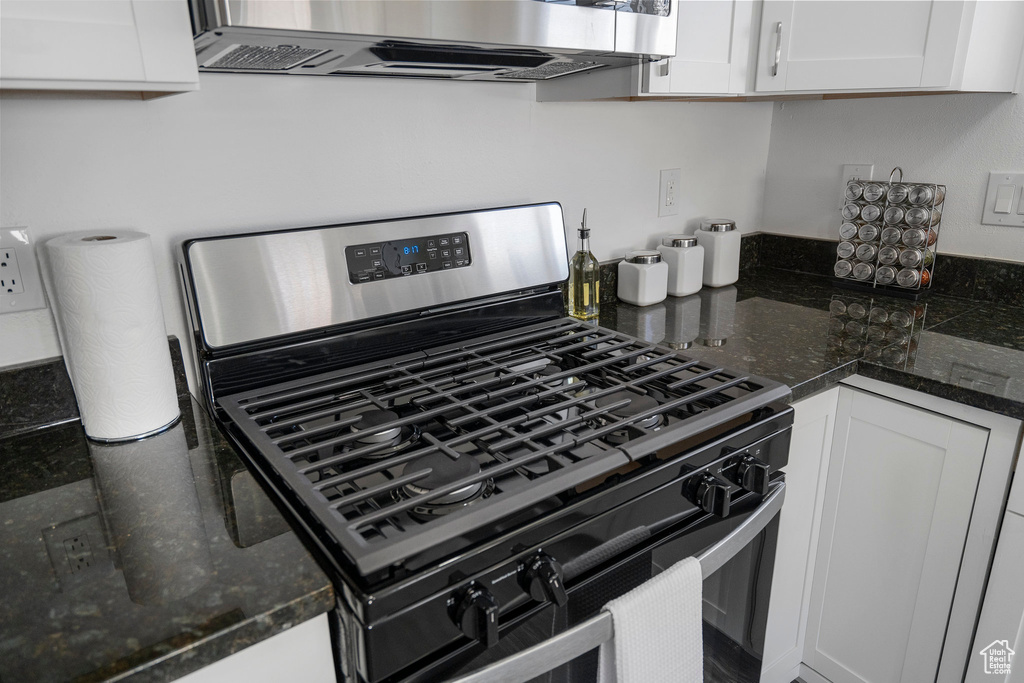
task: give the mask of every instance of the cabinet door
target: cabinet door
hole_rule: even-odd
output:
[[[680,0],[679,5],[677,41],[675,56],[663,61],[644,65],[643,90],[645,94],[656,95],[679,94],[719,94],[742,93],[747,89],[748,64],[751,54],[756,4],[753,0]]]
[[[4,88],[180,91],[195,89],[199,84],[187,4],[182,0],[4,0],[0,5],[0,85]]]
[[[871,394],[841,388],[812,584],[803,662],[834,683],[917,681],[935,681],[989,431]]]
[[[939,88],[950,86],[965,2],[953,0],[765,0],[762,13],[755,89],[760,92]]]
[[[833,389],[801,400],[793,405],[795,414],[788,465],[785,469],[787,486],[786,501],[780,516],[777,546],[766,632],[761,683],[789,683],[796,678],[802,656],[811,573],[814,566],[814,551],[822,504],[822,496],[832,443],[839,388]]]

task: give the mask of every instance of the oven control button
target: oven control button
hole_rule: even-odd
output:
[[[498,618],[499,606],[495,598],[483,587],[476,585],[471,585],[456,603],[454,618],[455,623],[466,636],[476,640],[487,647],[493,647],[498,642]]]
[[[697,485],[694,503],[706,512],[722,517],[727,517],[730,511],[731,495],[727,484],[713,476],[704,474]]]
[[[520,585],[534,600],[542,602],[549,601],[560,607],[565,605],[568,599],[562,578],[562,569],[559,563],[551,557],[543,553],[538,553],[527,560],[519,575]]]
[[[757,459],[751,456],[745,456],[739,463],[736,470],[737,482],[743,489],[756,493],[762,496],[767,495],[769,488],[769,466]]]

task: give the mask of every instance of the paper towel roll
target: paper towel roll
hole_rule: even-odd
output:
[[[45,244],[49,262],[51,296],[65,360],[87,436],[103,440],[129,439],[156,432],[173,423],[180,415],[149,235],[131,231],[116,230],[100,233],[78,233],[50,239]]]
[[[213,572],[209,543],[189,458],[183,424],[179,424],[166,432],[146,439],[118,444],[89,443],[89,450],[101,499],[101,506],[119,556],[130,598],[140,605],[163,605],[187,597],[207,583]]]

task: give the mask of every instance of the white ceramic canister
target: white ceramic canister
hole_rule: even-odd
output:
[[[736,229],[735,222],[729,219],[704,219],[696,234],[699,244],[704,250],[703,284],[712,287],[719,287],[735,283],[739,276],[739,268],[741,233]]]
[[[668,276],[669,270],[668,266],[662,259],[661,252],[650,250],[627,252],[625,259],[618,264],[618,299],[637,306],[648,306],[663,301],[667,295]]]
[[[693,294],[700,290],[703,278],[704,258],[704,248],[698,244],[696,237],[684,235],[672,235],[664,239],[658,249],[669,269],[669,275],[667,293],[672,296],[678,297]]]

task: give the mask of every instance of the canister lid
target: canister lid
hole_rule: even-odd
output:
[[[697,240],[695,236],[683,235],[679,235],[671,235],[662,239],[662,245],[672,247],[692,247],[697,245]]]
[[[700,229],[704,231],[715,232],[723,232],[737,229],[734,220],[721,218],[722,219],[705,219],[701,221]]]
[[[625,259],[628,263],[647,264],[657,263],[662,261],[662,256],[660,252],[651,250],[641,250],[627,253]]]

